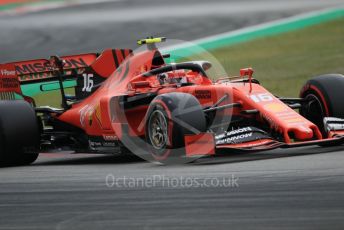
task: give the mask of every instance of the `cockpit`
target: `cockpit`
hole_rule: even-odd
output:
[[[194,61],[196,62],[191,62],[173,63],[164,65],[157,68],[152,69],[140,75],[144,77],[149,77],[156,76],[157,80],[159,81],[160,85],[172,85],[170,84],[184,85],[201,84],[204,78],[207,78],[207,75],[205,71],[211,68],[211,63],[206,61]]]
[[[176,63],[166,63],[165,59],[171,56],[168,54],[161,54],[154,43],[164,41],[164,38],[148,38],[137,41],[139,45],[147,44],[148,50],[136,53],[131,60],[130,66],[134,71],[132,72],[128,86],[131,89],[143,89],[165,87],[175,87],[191,85],[211,84],[212,82],[208,77],[206,71],[212,67],[211,63],[207,61],[196,61]]]

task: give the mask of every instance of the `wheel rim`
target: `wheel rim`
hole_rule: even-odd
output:
[[[150,142],[155,149],[163,149],[166,147],[168,139],[167,130],[167,121],[165,116],[161,111],[157,110],[156,110],[151,114],[148,125]]]
[[[305,99],[309,101],[306,107],[306,118],[313,122],[314,123],[318,126],[323,127],[324,110],[323,106],[321,102],[316,95],[312,94],[308,94]]]

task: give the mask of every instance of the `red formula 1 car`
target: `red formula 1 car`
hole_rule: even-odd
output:
[[[99,54],[93,53],[51,58],[10,63],[0,65],[0,158],[1,164],[19,165],[31,163],[36,160],[39,152],[69,148],[76,152],[111,153],[129,150],[138,155],[163,162],[170,162],[176,159],[186,159],[190,157],[214,155],[219,152],[270,150],[276,148],[285,148],[309,145],[338,145],[344,142],[344,105],[341,101],[344,97],[344,75],[332,74],[315,77],[307,82],[301,90],[300,98],[286,98],[276,97],[259,84],[258,80],[252,78],[253,71],[249,68],[240,70],[240,76],[220,79],[215,82],[211,81],[206,72],[212,65],[206,61],[198,61],[166,64],[165,60],[169,55],[162,55],[155,45],[156,42],[164,41],[164,37],[139,40],[140,44],[147,44],[148,49],[137,53],[124,49],[108,49]],[[36,106],[34,100],[22,93],[21,85],[39,83],[41,91],[45,92],[53,80],[58,84],[62,101],[62,108],[54,108],[47,106]],[[64,89],[66,83],[73,83],[69,87],[75,88],[75,96],[67,95]]]

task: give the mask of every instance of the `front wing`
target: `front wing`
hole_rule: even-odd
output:
[[[224,144],[216,144],[215,137],[209,133],[205,133],[201,139],[202,134],[191,136],[185,137],[186,151],[186,156],[205,155],[214,155],[218,153],[231,153],[250,152],[254,152],[271,150],[279,148],[291,148],[308,146],[317,145],[330,146],[334,146],[344,144],[344,135],[335,135],[332,137],[319,140],[313,140],[298,142],[291,143],[287,143],[279,141],[269,138],[256,140],[242,143]]]

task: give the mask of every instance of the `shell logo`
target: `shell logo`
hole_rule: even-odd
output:
[[[269,111],[272,112],[276,113],[279,112],[283,112],[288,111],[288,106],[287,108],[284,104],[276,103],[270,103],[265,105],[264,104],[264,108]]]

